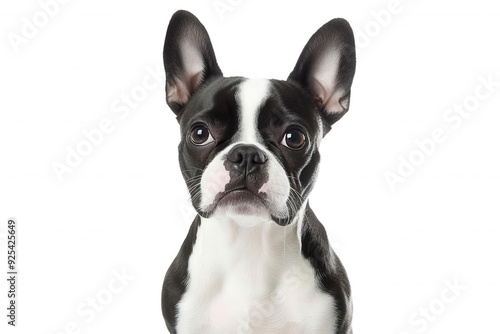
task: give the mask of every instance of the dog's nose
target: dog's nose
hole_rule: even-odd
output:
[[[227,160],[231,163],[231,167],[238,172],[246,175],[257,172],[265,163],[267,161],[267,157],[264,152],[254,145],[236,145],[228,152],[227,156]]]

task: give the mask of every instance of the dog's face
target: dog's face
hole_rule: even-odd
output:
[[[167,33],[164,50],[164,60],[166,72],[167,103],[176,114],[181,130],[181,141],[179,145],[179,155],[180,165],[195,208],[202,217],[215,217],[219,215],[239,216],[238,221],[257,222],[256,218],[271,219],[281,225],[289,224],[303,207],[314,184],[319,164],[319,143],[331,126],[346,113],[349,107],[350,88],[355,70],[355,54],[353,33],[347,22],[341,19],[332,20],[321,28],[311,37],[287,81],[273,80],[254,80],[236,77],[224,78],[218,66],[210,40],[204,27],[192,14],[180,10],[172,17]]]
[[[191,191],[193,203],[201,215],[206,217],[215,214],[233,214],[253,216],[271,217],[281,224],[285,224],[298,210],[307,196],[307,188],[312,186],[319,159],[318,144],[323,134],[321,120],[314,112],[314,103],[298,86],[283,81],[249,80],[238,78],[219,78],[209,83],[195,94],[179,119],[181,128],[182,139],[179,148],[181,168]]]

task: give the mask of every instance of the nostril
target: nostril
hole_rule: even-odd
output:
[[[228,152],[227,156],[227,160],[231,165],[230,169],[238,172],[242,174],[249,174],[258,171],[267,160],[267,157],[265,153],[257,147],[253,145],[236,145]]]
[[[263,152],[259,150],[253,154],[252,162],[254,163],[261,164],[265,163],[267,161],[267,157],[266,156]]]
[[[234,163],[241,163],[243,160],[243,156],[241,152],[237,150],[232,150],[228,155],[228,160]]]

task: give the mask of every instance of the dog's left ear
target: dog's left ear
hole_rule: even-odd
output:
[[[181,110],[187,103],[192,95],[206,82],[210,79],[216,77],[221,77],[222,73],[217,63],[214,51],[208,34],[205,28],[202,24],[194,15],[186,11],[180,10],[173,14],[168,27],[166,35],[163,53],[163,57],[166,75],[166,86],[167,104],[178,117]]]
[[[312,36],[304,48],[294,69],[288,77],[288,81],[294,82],[300,85],[311,94],[328,125],[327,130],[349,110],[350,91],[355,71],[356,60],[354,35],[350,26],[346,20],[338,18],[325,24]]]

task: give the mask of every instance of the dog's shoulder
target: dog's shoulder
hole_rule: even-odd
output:
[[[199,216],[196,216],[182,245],[176,257],[170,266],[165,276],[162,289],[161,303],[162,305],[162,311],[167,327],[171,333],[175,333],[176,320],[177,316],[177,305],[181,299],[186,290],[186,286],[188,281],[188,262],[195,243],[196,243],[197,233],[201,221]]]
[[[340,260],[331,247],[328,238],[325,228],[308,205],[304,217],[301,234],[302,246],[302,253],[305,258],[309,260],[316,273],[316,278],[322,290],[332,296],[335,302],[337,315],[337,325],[338,329],[337,333],[351,333],[352,309],[351,290],[347,274]]]

